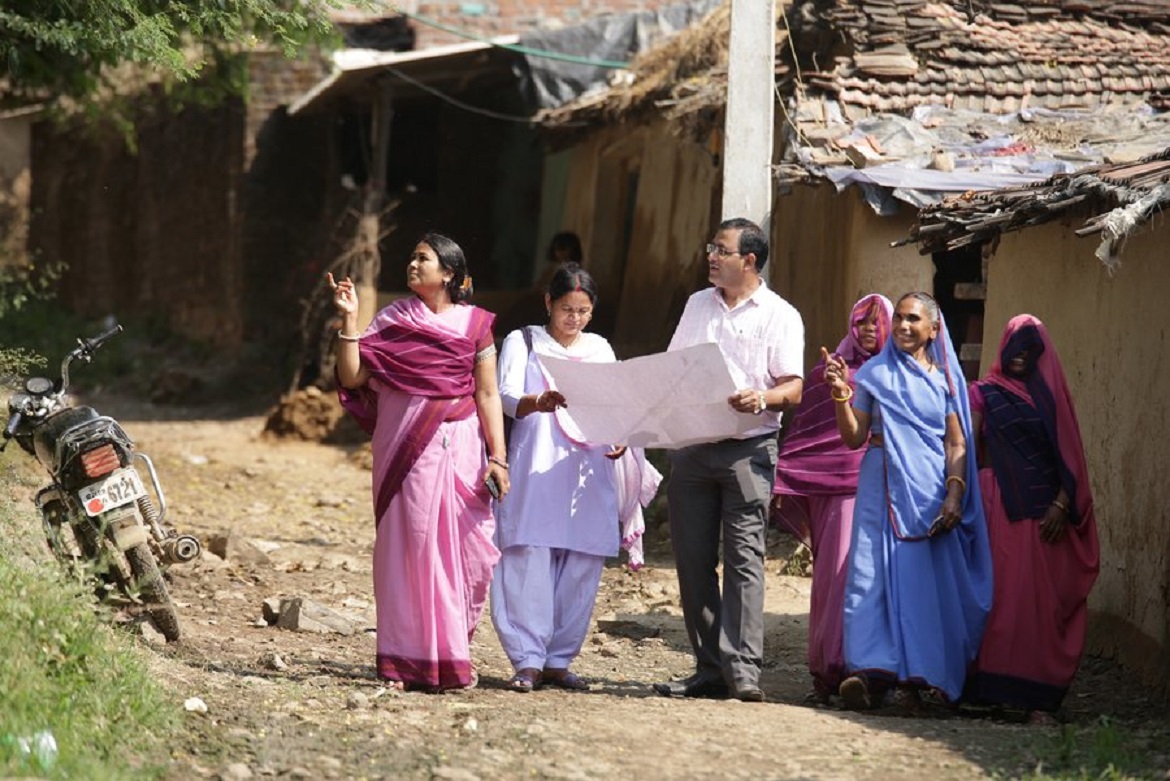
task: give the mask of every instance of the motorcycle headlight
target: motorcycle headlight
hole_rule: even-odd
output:
[[[87,477],[96,478],[104,476],[119,468],[121,464],[113,445],[107,444],[86,452],[81,455],[82,466]]]

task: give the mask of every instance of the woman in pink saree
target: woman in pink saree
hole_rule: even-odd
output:
[[[1076,673],[1084,646],[1088,597],[1098,573],[1098,541],[1093,501],[1077,418],[1059,358],[1043,323],[1032,315],[1020,315],[1007,322],[998,356],[987,376],[971,386],[970,395],[979,462],[979,478],[989,531],[994,570],[994,596],[974,675],[967,688],[968,699],[1023,709],[1035,723],[1051,723]]]
[[[843,635],[843,602],[854,505],[863,451],[849,449],[839,436],[831,388],[824,378],[826,360],[819,361],[806,379],[803,398],[790,428],[780,445],[773,491],[773,517],[781,529],[794,535],[811,549],[813,556],[807,658],[814,685],[814,697],[826,703],[844,678]],[[851,309],[848,332],[834,351],[854,374],[870,357],[881,351],[889,335],[893,304],[881,294],[869,294],[858,301]]]
[[[492,571],[499,554],[492,541],[494,529],[489,481],[503,497],[509,489],[501,404],[496,383],[496,362],[491,313],[465,303],[472,290],[462,249],[449,238],[431,232],[416,245],[408,266],[408,285],[415,296],[398,300],[378,313],[364,333],[357,334],[358,299],[351,280],[333,281],[334,301],[343,320],[338,349],[337,376],[342,404],[373,437],[373,492],[377,527],[373,560],[377,626],[377,674],[396,688],[429,691],[471,687],[476,680],[470,657],[470,642],[486,601]]]

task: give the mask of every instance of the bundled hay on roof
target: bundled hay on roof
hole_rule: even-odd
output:
[[[559,107],[542,112],[538,118],[545,128],[560,132],[583,126],[633,121],[649,116],[663,115],[671,120],[708,108],[722,108],[725,98],[730,22],[730,5],[724,4],[707,15],[701,22],[688,28],[662,44],[639,55],[632,61],[627,85],[588,95]]]
[[[631,105],[639,104],[647,99],[660,99],[675,92],[679,84],[694,80],[707,81],[713,71],[726,71],[730,30],[730,5],[724,5],[712,12],[698,25],[690,27],[662,45],[640,55],[633,62],[634,85],[629,92]]]

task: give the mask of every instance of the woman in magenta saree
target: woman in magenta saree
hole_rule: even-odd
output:
[[[810,372],[800,406],[780,448],[773,491],[774,516],[779,526],[805,543],[813,553],[807,658],[816,696],[824,703],[835,693],[843,677],[842,622],[845,578],[858,476],[863,451],[847,448],[839,435],[831,389],[824,376],[826,363],[822,358]],[[883,295],[870,294],[858,301],[851,310],[848,332],[834,352],[854,372],[883,347],[889,335],[892,305]]]
[[[1043,322],[1030,315],[1020,315],[1007,322],[996,361],[984,379],[971,385],[970,396],[980,459],[979,477],[989,529],[994,569],[994,601],[968,697],[974,701],[1026,709],[1033,721],[1044,723],[1058,709],[1076,673],[1084,646],[1088,597],[1098,572],[1098,543],[1093,501],[1077,418],[1059,359]]]
[[[335,283],[334,299],[344,323],[339,339],[337,373],[342,404],[373,437],[373,492],[377,527],[373,562],[377,625],[377,675],[398,687],[430,691],[469,687],[475,682],[469,644],[483,609],[498,552],[492,541],[494,522],[486,480],[494,481],[503,495],[509,488],[492,327],[494,315],[464,302],[471,292],[462,250],[444,235],[426,234],[416,247],[408,267],[408,283],[415,296],[398,300],[377,314],[363,334],[356,334],[357,296],[349,279]]]

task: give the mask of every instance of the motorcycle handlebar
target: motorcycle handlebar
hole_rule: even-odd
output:
[[[116,324],[107,331],[89,339],[83,338],[78,338],[79,346],[72,351],[63,359],[61,367],[61,378],[56,387],[59,393],[65,393],[69,386],[69,372],[70,364],[75,360],[79,359],[87,363],[91,360],[93,353],[105,343],[123,330],[122,326]]]
[[[5,441],[9,440],[15,435],[16,429],[20,426],[23,416],[21,412],[14,412],[11,416],[3,432],[3,437]]]
[[[112,338],[124,330],[121,325],[116,324],[105,332],[89,339],[84,339],[80,340],[87,351],[95,351]]]

